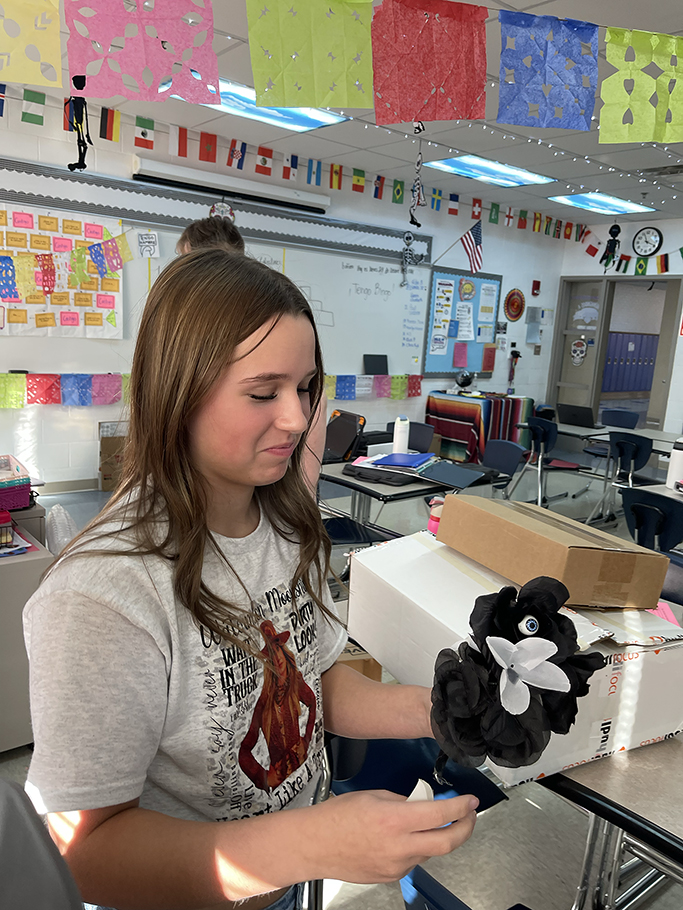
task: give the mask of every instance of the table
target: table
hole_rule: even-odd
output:
[[[661,430],[648,428],[638,429],[627,429],[615,427],[607,427],[601,433],[591,437],[594,441],[609,442],[609,430],[619,431],[642,437],[651,439],[653,443],[652,453],[660,455],[670,455],[674,443],[677,439],[681,438],[680,434],[672,433]]]
[[[587,905],[595,910],[608,910],[625,905],[639,894],[649,894],[668,878],[683,884],[683,740],[672,738],[615,755],[568,770],[539,781],[542,785],[587,810],[591,817],[581,878],[572,910],[581,910]],[[653,868],[618,898],[619,875],[623,850]],[[595,887],[589,891],[594,867],[597,873]]]

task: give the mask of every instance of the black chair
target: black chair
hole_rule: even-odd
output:
[[[499,471],[500,475],[492,481],[492,491],[501,490],[504,498],[508,498],[507,489],[512,480],[517,468],[524,458],[526,449],[517,443],[506,440],[488,440],[486,444],[482,461],[483,466]]]
[[[607,427],[621,427],[625,429],[635,429],[638,421],[638,414],[624,409],[603,409],[602,414],[602,420]],[[587,444],[583,449],[584,453],[599,459],[608,459],[610,452],[609,442],[596,442]],[[577,498],[589,490],[592,480],[587,485],[573,494],[571,498]],[[609,460],[605,467],[604,478],[608,478],[610,466]]]
[[[415,452],[422,453],[427,453],[432,444],[434,433],[434,427],[428,424],[410,421],[409,434],[408,449]],[[394,422],[388,422],[385,429],[392,434],[393,441]]]
[[[401,890],[406,910],[470,910],[469,906],[456,897],[420,866],[417,866],[400,881]],[[518,903],[508,910],[530,910],[526,906]]]
[[[647,465],[652,453],[652,439],[631,433],[619,431],[609,431],[610,459],[615,463],[615,474],[612,481],[614,485],[631,487],[641,484],[652,484],[652,478],[642,476],[635,473]]]
[[[537,495],[534,501],[540,506],[547,506],[550,502],[568,497],[568,491],[550,497],[546,496],[547,478],[548,472],[561,471],[567,471],[578,472],[580,465],[574,463],[548,457],[557,442],[558,428],[555,422],[532,416],[526,422],[532,441],[532,457],[528,459],[522,470],[512,484],[509,490],[509,496],[514,491],[529,466],[535,465],[537,473]]]
[[[652,492],[644,488],[621,488],[625,518],[629,532],[636,543],[649,549],[658,550],[671,559],[662,593],[663,599],[679,604],[683,604],[683,554],[674,550],[683,542],[683,496],[680,501],[671,497]]]

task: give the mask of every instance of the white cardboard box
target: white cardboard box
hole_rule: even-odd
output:
[[[644,611],[564,610],[575,622],[581,648],[593,646],[607,658],[607,666],[591,677],[589,695],[579,699],[579,711],[574,726],[566,736],[552,734],[549,745],[535,764],[517,769],[503,768],[487,762],[507,787],[621,751],[673,736],[683,730],[683,630]],[[511,582],[435,540],[427,531],[356,552],[352,564],[348,624],[350,635],[401,683],[432,686],[434,661],[440,649],[456,646],[469,634],[469,617],[477,596],[495,591]]]

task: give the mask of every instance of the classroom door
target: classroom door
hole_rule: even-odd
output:
[[[611,289],[603,279],[599,277],[591,280],[565,281],[563,289],[564,299],[561,306],[560,315],[564,312],[564,324],[557,325],[560,333],[555,342],[555,402],[591,407],[595,406],[595,387],[600,385],[598,378],[602,372],[602,361],[599,355],[604,327],[606,323],[605,313],[611,300]]]

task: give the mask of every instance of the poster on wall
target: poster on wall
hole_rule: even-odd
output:
[[[0,336],[76,337],[98,339],[119,339],[123,338],[122,273],[124,263],[133,257],[126,238],[117,219],[97,219],[57,210],[7,205],[0,213]]]
[[[451,376],[463,369],[479,373],[490,373],[492,369],[492,357],[486,346],[490,348],[494,340],[494,330],[497,321],[501,290],[502,276],[480,273],[474,276],[467,272],[445,268],[432,271],[425,345],[423,376]]]

